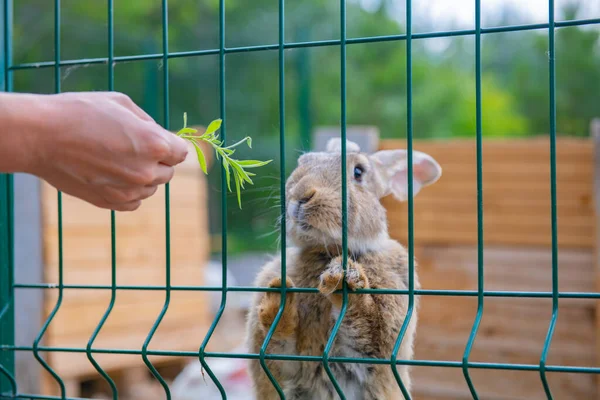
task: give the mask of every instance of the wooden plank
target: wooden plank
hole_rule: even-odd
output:
[[[101,332],[105,334],[122,334],[126,332],[130,333],[132,329],[142,327],[147,333],[163,307],[164,293],[148,292],[143,297],[139,293],[129,292],[119,292],[113,309]],[[64,303],[55,317],[49,330],[53,339],[68,340],[83,338],[82,343],[86,343],[106,310],[109,302],[109,296],[94,302],[82,304],[69,296],[69,290],[64,295]],[[207,303],[205,293],[183,292],[176,292],[171,294],[171,301],[168,311],[168,315],[160,325],[167,327],[169,323],[185,325],[194,320],[206,321],[207,317],[207,311],[198,305]],[[47,305],[47,311],[51,310],[52,302]]]
[[[477,242],[477,223],[475,217],[462,219],[458,216],[447,216],[443,219],[427,214],[421,214],[421,218],[415,220],[414,229],[416,244],[426,244],[469,245]],[[496,218],[503,225],[490,226],[490,222],[484,223],[484,244],[489,245],[507,245],[511,244],[517,247],[530,246],[536,246],[547,247],[550,240],[550,233],[547,225],[533,226],[524,223],[518,225],[505,223],[501,218]],[[563,226],[559,220],[559,246],[566,248],[574,248],[589,249],[593,244],[594,227],[587,224],[583,226]],[[399,213],[393,215],[400,216],[392,220],[388,218],[390,236],[402,243],[407,243],[408,234],[406,218]]]
[[[471,360],[481,362],[538,363],[551,316],[552,305],[550,299],[486,298],[484,314],[472,353]],[[476,313],[476,298],[447,298],[426,296],[421,298],[422,303],[419,315],[419,331],[415,353],[416,359],[460,360],[462,356]],[[557,325],[550,353],[549,364],[556,363],[564,365],[595,366],[595,356],[590,350],[595,341],[593,306],[575,307],[560,304],[560,320]]]
[[[206,181],[198,166],[195,154],[192,149],[187,160],[176,168],[176,173],[171,183],[171,283],[175,285],[202,285],[204,281],[203,268],[209,256],[209,247]],[[160,188],[158,193],[145,201],[140,209],[132,213],[118,213],[116,220],[117,284],[122,285],[164,285],[166,248],[165,241],[165,209],[164,188]],[[109,285],[111,269],[110,214],[72,197],[63,196],[63,244],[64,280],[66,284]],[[165,295],[163,291],[118,291],[112,313],[97,337],[94,347],[139,349],[164,305]],[[66,346],[85,347],[89,338],[109,304],[110,291],[74,290],[64,290],[62,306],[48,329],[45,339],[50,346]],[[172,292],[170,305],[152,343],[162,349],[186,350],[197,349],[210,321],[206,292]],[[42,187],[44,238],[45,282],[57,282],[58,244],[56,191],[47,184]],[[50,365],[62,376],[75,378],[96,372],[83,353],[48,353]],[[105,366],[114,369],[143,366],[142,357],[110,356]],[[55,304],[58,291],[45,291],[45,315]],[[97,355],[103,366],[105,355]]]
[[[593,141],[594,154],[593,175],[594,197],[594,205],[593,212],[595,224],[594,239],[595,271],[595,276],[596,290],[600,292],[600,203],[600,119],[595,119],[591,121],[590,130],[590,135]],[[596,346],[597,359],[600,363],[600,300],[596,305],[596,337],[597,335]],[[596,376],[596,382],[598,394],[596,398],[600,399],[600,377]]]
[[[550,249],[541,248],[531,249],[517,249],[510,247],[489,246],[484,251],[485,284],[486,290],[539,291],[551,291],[551,262],[552,258]],[[415,249],[419,272],[423,287],[429,289],[477,290],[477,246],[421,246],[417,245]],[[559,252],[559,287],[560,291],[589,292],[595,291],[594,274],[594,257],[592,252],[565,249]],[[575,300],[564,300],[565,304],[574,304]]]
[[[483,144],[483,160],[498,160],[506,163],[518,160],[526,162],[549,162],[549,136],[518,139],[486,139]],[[476,160],[476,143],[474,139],[433,140],[421,140],[413,140],[413,150],[426,152],[436,158],[443,157],[452,160]],[[557,159],[560,165],[563,161],[575,162],[594,157],[589,138],[577,138],[559,137],[557,141]],[[406,140],[390,139],[380,140],[380,149],[406,149]]]
[[[195,326],[181,329],[177,332],[160,330],[155,333],[149,349],[155,349],[181,351],[197,351],[207,328],[203,323]],[[67,353],[57,352],[52,354],[51,365],[65,377],[80,377],[96,375],[96,371],[90,363],[85,353]],[[102,367],[109,371],[128,368],[143,365],[143,361],[140,354],[135,356],[118,354],[95,354],[94,357]],[[139,338],[127,335],[122,337],[113,337],[103,340],[99,339],[93,348],[134,349],[140,349]],[[148,356],[152,362],[158,364],[168,362],[179,357],[169,356]]]
[[[547,399],[540,382],[539,373],[532,371],[517,371],[470,369],[470,374],[480,399],[491,400],[543,400]],[[466,384],[461,368],[438,368],[418,367],[413,370],[414,384],[414,400],[473,400]],[[583,399],[594,398],[593,376],[584,374],[548,373],[548,379],[555,399]]]
[[[526,139],[506,141],[486,141],[484,145],[483,185],[484,195],[484,238],[486,244],[551,246],[550,191],[549,148],[547,139]],[[469,141],[416,141],[414,148],[432,155],[443,167],[443,176],[436,184],[422,190],[415,199],[415,232],[419,243],[435,243],[472,244],[477,242],[476,163],[474,142]],[[561,139],[558,144],[557,205],[559,225],[559,243],[560,247],[593,248],[595,227],[591,181],[593,174],[591,141],[587,139]],[[389,197],[382,201],[387,210],[391,236],[403,242],[407,241],[407,204],[398,202]],[[400,142],[383,140],[380,147],[385,149],[403,147]]]
[[[550,201],[546,198],[539,196],[524,198],[504,198],[500,199],[488,195],[484,200],[484,211],[494,214],[510,212],[516,215],[537,215],[546,216],[550,215]],[[457,198],[450,202],[446,198],[442,198],[429,196],[424,196],[415,200],[414,209],[417,210],[442,209],[448,211],[453,211],[459,214],[476,214],[477,208],[477,200],[475,196],[464,196]],[[582,199],[568,198],[557,202],[557,208],[558,216],[584,216],[588,217],[593,211],[593,204],[592,199]],[[408,207],[405,203],[391,208],[396,213],[398,209],[407,214]],[[390,199],[385,200],[391,202],[396,200]]]
[[[166,253],[164,229],[147,229],[128,235],[121,235],[117,232],[117,265],[160,266],[163,270]],[[83,268],[106,267],[111,265],[110,232],[106,235],[75,236],[66,232],[63,236],[63,258],[65,269],[74,268]],[[199,264],[203,262],[203,256],[207,254],[209,250],[207,242],[194,240],[194,235],[200,235],[199,229],[174,229],[178,232],[172,234],[171,258],[174,265],[181,263],[189,264],[194,263]],[[58,234],[54,231],[49,231],[44,239],[48,247],[47,254],[48,266],[54,270],[58,265],[58,249],[53,247],[57,246]],[[47,277],[52,281],[56,279],[56,275]]]
[[[525,229],[531,228],[532,233],[545,229],[549,237],[550,215],[545,215],[541,213],[530,214],[524,222],[526,213],[498,213],[491,211],[484,215],[484,226],[486,230],[493,231],[495,227],[508,227],[521,228],[521,226]],[[560,221],[559,229],[564,229],[568,232],[571,228],[578,230],[591,227],[593,221],[590,221],[589,215],[564,215],[566,218]],[[423,207],[414,207],[413,212],[416,221],[423,221],[423,223],[435,224],[440,214],[437,209],[431,209]],[[450,208],[445,210],[449,213],[444,217],[447,222],[457,226],[469,224],[477,226],[476,220],[464,220],[471,212],[460,215],[460,209],[454,209],[455,213],[450,212]],[[398,208],[390,210],[388,216],[393,220],[399,219],[407,215],[407,211]]]
[[[538,364],[552,311],[551,298],[488,298],[484,302],[484,313],[471,355],[471,361],[509,363]],[[420,296],[418,327],[415,345],[415,359],[461,361],[477,310],[477,297]],[[515,248],[511,246],[486,246],[484,254],[485,290],[506,290],[549,291],[551,287],[551,253],[549,248]],[[595,300],[561,299],[559,306],[559,317],[549,355],[548,364],[556,365],[596,366],[596,355],[590,351],[596,340]],[[423,289],[477,290],[477,246],[417,245],[415,251],[418,262],[417,268]],[[481,399],[545,399],[539,379],[539,373],[471,369],[471,375]],[[415,399],[471,399],[461,369],[419,367],[414,369]],[[559,279],[561,291],[594,291],[594,253],[589,250],[562,249],[559,253]],[[595,376],[588,374],[549,374],[549,381],[556,398],[592,398],[596,397]]]
[[[147,285],[165,287],[166,270],[160,266],[151,267],[140,265],[126,265],[118,265],[116,280],[118,285],[132,286]],[[110,285],[111,277],[110,269],[104,265],[96,268],[68,268],[64,273],[64,280],[65,284],[89,285]],[[174,285],[201,286],[204,282],[204,270],[199,267],[199,263],[191,263],[187,264],[178,264],[171,270],[171,283]],[[107,290],[74,290],[68,289],[72,296],[76,296],[77,300],[83,303],[88,300],[92,300],[96,299],[100,296],[105,296]],[[54,290],[48,293],[48,301],[54,301],[58,292]],[[55,268],[51,272],[56,273]],[[144,291],[134,293],[144,293]]]
[[[538,364],[551,314],[551,302],[547,299],[505,299],[487,298],[484,314],[471,356],[471,361],[486,362]],[[476,312],[476,299],[433,297],[422,297],[421,302],[415,352],[416,359],[461,361]],[[565,307],[561,302],[558,320],[548,362],[553,365],[595,366],[595,357],[589,350],[595,341],[594,321],[590,307]],[[520,399],[543,398],[538,373],[528,374],[521,371],[474,370],[472,376],[482,399]],[[415,390],[427,393],[445,393],[463,399],[470,399],[462,374],[445,369],[415,368]],[[594,377],[590,375],[568,376],[564,374],[552,374],[550,381],[556,398],[591,398],[595,394]],[[577,393],[577,397],[568,396]]]

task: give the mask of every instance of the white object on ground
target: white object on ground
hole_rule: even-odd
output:
[[[225,390],[229,400],[255,400],[251,389],[252,385],[248,372],[247,364],[247,360],[241,359],[215,358],[208,358],[207,363]],[[222,397],[217,387],[205,370],[203,378],[201,365],[199,361],[194,361],[186,366],[182,372],[177,376],[172,385],[172,392],[173,400],[220,400]],[[246,352],[246,349],[237,349],[233,352]]]

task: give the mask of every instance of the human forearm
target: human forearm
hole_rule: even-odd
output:
[[[60,190],[103,208],[126,211],[136,209],[144,199],[155,193],[158,185],[168,182],[174,174],[173,167],[185,159],[187,152],[187,142],[162,128],[127,96],[112,92],[82,92],[50,95],[0,94],[0,172],[26,172],[42,178]]]
[[[51,96],[43,95],[7,93],[0,93],[0,172],[8,173],[19,172],[32,172],[35,168],[36,151],[35,142],[40,136],[49,134],[50,128],[52,108],[50,101]]]

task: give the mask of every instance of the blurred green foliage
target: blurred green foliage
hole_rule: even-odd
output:
[[[254,187],[243,192],[244,211],[238,211],[235,196],[228,196],[228,227],[231,253],[248,250],[275,249],[278,235],[275,223],[279,210],[279,142],[278,55],[275,51],[230,53],[226,59],[226,132],[228,144],[250,135],[256,144],[249,154],[241,150],[243,158],[274,159],[273,164],[263,167]],[[548,30],[485,34],[482,40],[483,136],[498,137],[546,134],[548,130]],[[473,37],[452,37],[413,41],[413,98],[414,134],[417,138],[475,137],[475,74]],[[377,125],[383,137],[406,137],[406,49],[403,41],[348,45],[347,72],[348,124]],[[307,49],[286,49],[286,172],[291,170],[300,151],[307,150],[302,126],[340,125],[340,73],[339,46],[324,46]],[[586,136],[591,118],[600,116],[600,30],[598,26],[560,28],[556,32],[557,126],[559,134]],[[179,130],[182,113],[187,111],[191,125],[205,124],[219,116],[219,61],[217,55],[170,59],[170,121],[172,130]],[[62,0],[61,55],[63,59],[95,58],[107,56],[107,9],[104,1]],[[115,2],[115,54],[119,56],[162,53],[161,0],[130,0]],[[180,52],[219,48],[218,0],[169,0],[169,52]],[[36,0],[19,0],[14,3],[14,63],[36,62],[53,60],[53,4]],[[276,44],[278,40],[277,2],[272,0],[226,0],[226,47]],[[286,42],[339,39],[339,2],[328,0],[286,1]],[[116,89],[128,94],[159,121],[164,121],[162,63],[160,59],[115,64]],[[404,29],[392,11],[403,1],[382,0],[375,9],[365,10],[352,0],[348,0],[348,37],[380,36],[403,33]],[[72,91],[108,89],[108,77],[105,63],[62,68],[62,89]],[[53,92],[53,69],[34,69],[14,73],[16,91]],[[220,176],[214,168],[210,178],[211,230],[220,232]],[[524,16],[508,8],[486,27],[529,23]],[[556,14],[559,19],[590,18],[578,12],[577,3],[570,3]],[[430,26],[425,22],[426,31],[453,29],[449,26]],[[308,94],[308,110],[301,101]]]

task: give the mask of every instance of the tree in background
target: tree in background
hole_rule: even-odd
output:
[[[526,32],[522,34],[510,33],[487,35],[484,42],[484,68],[495,76],[508,91],[515,94],[516,106],[520,113],[527,118],[529,126],[528,134],[545,134],[549,131],[548,41],[547,30]],[[555,36],[556,95],[557,107],[557,132],[563,135],[588,136],[590,120],[600,116],[600,27],[594,25],[585,27],[569,27],[557,29]],[[569,2],[562,10],[562,20],[570,20],[587,17],[580,12],[580,2]],[[516,10],[507,10],[494,25],[500,25],[525,23]]]
[[[231,252],[274,247],[277,235],[272,223],[278,215],[279,181],[279,145],[278,52],[274,50],[265,52],[242,52],[228,54],[226,59],[227,137],[230,142],[251,135],[255,141],[252,158],[275,160],[264,168],[254,188],[244,192],[244,210],[238,211],[234,195],[229,201]],[[484,137],[497,137],[545,134],[548,130],[548,89],[547,30],[483,35],[482,120]],[[449,39],[413,40],[413,107],[414,133],[417,138],[475,137],[475,92],[474,41],[472,37],[454,37]],[[378,43],[348,44],[347,87],[348,124],[378,125],[383,137],[406,137],[406,48],[403,40]],[[300,138],[303,126],[340,125],[340,74],[339,45],[305,49],[286,49],[286,112],[287,172],[294,166],[299,150],[306,149]],[[598,96],[600,92],[600,31],[598,26],[561,28],[556,32],[557,118],[559,134],[587,136],[589,120],[599,115]],[[171,58],[169,62],[170,98],[170,123],[174,130],[181,126],[183,112],[187,110],[191,125],[205,123],[219,116],[218,55]],[[102,58],[107,54],[107,15],[105,1],[62,0],[61,59]],[[144,0],[115,1],[115,55],[120,56],[162,53],[161,2]],[[169,52],[217,49],[219,45],[218,0],[169,0]],[[49,61],[53,59],[53,3],[34,0],[21,0],[14,3],[14,63]],[[226,48],[278,43],[278,3],[271,0],[226,0]],[[286,3],[286,42],[340,39],[339,2],[326,0],[305,0]],[[115,68],[115,88],[128,94],[159,121],[164,121],[162,102],[163,94],[162,59],[118,63]],[[399,1],[385,0],[363,9],[358,1],[348,2],[348,37],[380,36],[401,33],[405,30],[397,18]],[[106,90],[108,79],[106,64],[62,67],[61,78],[63,91]],[[53,69],[18,70],[14,75],[16,90],[49,93],[54,90]],[[220,204],[220,174],[209,174],[211,206],[216,212]],[[521,16],[506,12],[492,25],[515,24]],[[563,10],[564,19],[574,19],[579,11],[575,3]],[[308,96],[310,122],[299,104],[301,96]],[[213,222],[213,231],[220,230],[218,216]],[[429,27],[433,30],[452,29],[448,26]]]

